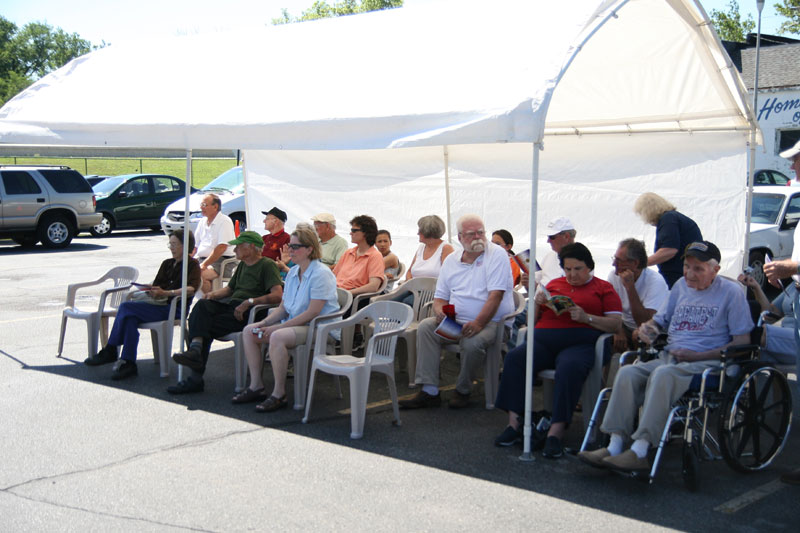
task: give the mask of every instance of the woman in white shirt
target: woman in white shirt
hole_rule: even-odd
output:
[[[406,276],[407,281],[413,277],[438,277],[441,266],[445,258],[454,251],[453,247],[442,240],[446,227],[444,221],[436,215],[429,215],[418,219],[418,232],[420,244]]]

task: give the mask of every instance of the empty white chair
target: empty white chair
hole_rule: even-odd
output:
[[[69,285],[64,309],[62,311],[62,317],[57,357],[62,355],[66,326],[68,318],[87,321],[88,351],[89,358],[93,356],[98,352],[98,336],[102,329],[103,344],[107,342],[109,329],[108,324],[108,319],[115,316],[120,305],[124,301],[125,292],[129,290],[138,277],[138,270],[130,266],[119,266],[111,269],[97,280]],[[103,284],[109,281],[113,281],[113,287],[103,290],[100,296],[98,307],[92,310],[82,309],[76,305],[76,295],[79,289]]]
[[[313,396],[315,378],[317,370],[338,376],[346,376],[350,383],[351,423],[351,439],[357,439],[363,437],[363,431],[370,377],[372,372],[380,372],[386,376],[394,411],[395,424],[400,425],[399,409],[394,374],[394,353],[398,334],[410,324],[414,314],[410,307],[402,303],[389,301],[372,303],[351,317],[341,322],[328,323],[317,327],[317,335],[303,423],[307,424]],[[374,327],[373,336],[368,340],[363,358],[353,356],[348,354],[336,355],[327,355],[325,351],[327,335],[331,330],[344,326],[354,325],[368,319]]]

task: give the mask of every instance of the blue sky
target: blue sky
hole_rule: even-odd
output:
[[[228,30],[236,28],[269,24],[272,19],[280,16],[282,6],[288,8],[291,13],[297,15],[312,4],[312,0],[79,0],[3,0],[0,14],[20,26],[33,21],[45,22],[68,32],[74,32],[96,44],[105,41],[112,44],[141,39]],[[773,6],[776,0],[767,0],[762,17],[762,32],[775,33],[781,21]],[[725,10],[728,0],[701,0],[702,4],[708,13],[713,9]],[[756,0],[739,0],[741,12],[756,14]]]

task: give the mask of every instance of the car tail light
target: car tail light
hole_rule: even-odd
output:
[[[93,200],[93,207],[96,211],[96,197],[94,194],[92,198]]]

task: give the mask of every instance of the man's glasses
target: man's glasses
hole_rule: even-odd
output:
[[[350,233],[352,234],[363,231],[361,228],[351,228]]]
[[[611,259],[612,259],[612,264],[623,263],[624,263],[630,260],[627,258],[621,258],[614,255]]]
[[[301,248],[308,247],[307,245],[301,244],[287,244],[288,248],[292,250],[296,250]]]
[[[474,231],[462,232],[461,235],[467,239],[471,240],[475,238],[476,237],[482,237],[486,234],[485,230],[477,230],[479,231]]]
[[[554,240],[562,234],[564,232],[560,232],[555,234],[547,236],[548,241]]]

